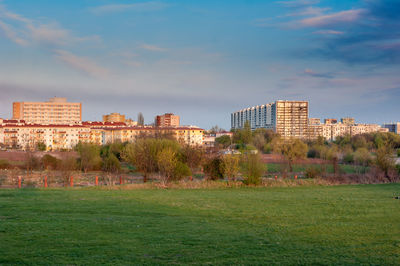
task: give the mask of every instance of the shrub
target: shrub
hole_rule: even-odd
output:
[[[316,167],[310,167],[306,169],[305,174],[306,178],[310,178],[313,179],[321,176],[321,169],[320,169]]]
[[[115,153],[109,153],[104,159],[102,168],[103,170],[104,171],[110,173],[117,173],[119,172],[121,168],[121,164],[118,159],[114,154]]]
[[[7,169],[11,167],[11,165],[8,160],[4,159],[0,159],[0,169]]]
[[[354,163],[354,157],[353,153],[346,153],[343,158],[343,162],[349,164]]]
[[[266,166],[261,162],[260,157],[258,154],[247,154],[244,160],[242,168],[242,172],[244,176],[244,184],[248,185],[253,184],[253,185],[257,185],[261,183],[261,177],[266,169]]]
[[[215,157],[207,160],[204,166],[204,171],[208,178],[212,180],[215,180],[223,178],[223,171],[222,162],[221,158],[217,157]]]
[[[400,149],[397,149],[397,157],[400,157]]]
[[[178,161],[174,170],[173,179],[178,180],[183,179],[181,178],[187,177],[192,175],[192,173],[188,165],[179,161]]]
[[[48,154],[45,154],[41,159],[41,163],[43,168],[46,169],[50,169],[55,170],[57,168],[58,162],[59,160],[56,158]]]

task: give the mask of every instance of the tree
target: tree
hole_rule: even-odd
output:
[[[38,142],[36,145],[36,149],[39,151],[46,151],[47,147],[45,143],[43,142]]]
[[[208,176],[208,179],[213,180],[215,180],[223,178],[224,174],[223,172],[222,161],[220,157],[212,157],[214,158],[209,158],[205,163],[203,167],[204,169],[205,174]]]
[[[215,142],[222,146],[223,149],[228,148],[231,144],[231,137],[228,135],[224,135],[222,136],[221,136],[217,138],[215,138]]]
[[[389,174],[390,170],[394,170],[396,166],[395,162],[395,158],[393,156],[394,152],[392,148],[389,146],[381,146],[377,149],[376,154],[376,158],[375,162],[379,169],[383,171],[385,175],[385,176],[389,181],[393,181],[390,176]]]
[[[217,125],[213,126],[208,132],[210,134],[214,134],[225,131],[225,130],[221,128]]]
[[[260,151],[264,151],[264,147],[266,143],[264,136],[265,135],[259,134],[255,134],[253,137],[253,141],[252,141],[254,146]]]
[[[103,166],[102,168],[105,172],[114,174],[119,172],[121,168],[121,164],[117,157],[112,153],[109,153],[104,159]]]
[[[72,174],[77,168],[77,163],[76,158],[73,157],[68,155],[64,155],[62,159],[59,161],[58,168],[60,170],[62,178],[63,178],[64,184],[68,184],[70,180]]]
[[[278,144],[277,142],[275,145],[274,149],[283,155],[287,161],[288,162],[289,170],[291,173],[293,170],[293,163],[294,161],[299,159],[306,158],[308,147],[305,143],[298,139],[293,139],[295,140],[291,140]]]
[[[58,164],[59,164],[59,160],[55,157],[52,156],[48,154],[45,154],[41,159],[41,163],[43,168],[47,170],[51,169],[54,170],[56,169]]]
[[[231,180],[235,181],[240,169],[240,157],[237,155],[229,154],[222,157],[222,164],[224,175],[229,179],[227,180]]]
[[[181,150],[181,156],[184,157],[180,160],[188,165],[187,166],[190,168],[192,174],[194,174],[197,169],[201,166],[203,160],[204,154],[204,152],[202,148],[198,147],[194,147],[189,145],[185,145]]]
[[[137,123],[139,126],[143,126],[144,124],[144,117],[142,113],[140,112],[139,111],[137,119]]]
[[[246,121],[243,128],[242,129],[238,129],[233,132],[234,133],[233,137],[233,141],[238,144],[247,144],[251,143],[252,137],[252,135],[250,123],[249,121]]]
[[[176,151],[171,148],[172,147],[168,147],[161,150],[158,154],[157,159],[157,163],[161,176],[161,180],[163,184],[165,184],[170,181],[173,176],[178,162],[177,157]]]
[[[266,170],[266,168],[265,164],[261,162],[259,154],[247,154],[244,159],[244,162],[242,168],[242,172],[244,176],[244,184],[248,185],[253,184],[253,185],[257,185],[261,183],[261,178],[263,174]]]
[[[89,143],[79,143],[76,148],[78,152],[80,155],[80,165],[82,170],[86,173],[87,171],[100,169],[102,161],[100,155],[100,148],[98,145]]]

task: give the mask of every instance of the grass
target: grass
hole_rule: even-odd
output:
[[[102,188],[0,190],[0,264],[194,264],[384,264],[400,264],[400,200],[393,199],[393,193],[400,194],[400,184],[383,184],[377,185],[327,186],[312,186],[277,188],[196,189],[175,189],[109,190]]]
[[[369,168],[367,167],[356,165],[340,164],[339,166],[342,172],[348,174],[360,173],[364,173],[368,172]],[[322,165],[320,164],[294,164],[293,167],[293,172],[300,173],[298,172],[303,172],[309,167],[314,167],[320,169],[321,169]],[[282,166],[284,166],[284,164],[274,163],[268,163],[267,165],[267,169],[269,173],[278,173],[282,171]],[[326,164],[326,169],[327,173],[333,173],[333,166],[330,164]]]

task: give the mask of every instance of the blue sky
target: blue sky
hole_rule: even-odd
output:
[[[101,115],[112,112],[119,112],[135,119],[138,112],[143,112],[146,122],[152,122],[155,115],[167,112],[180,114],[182,124],[193,124],[207,129],[216,124],[229,130],[230,125],[230,113],[239,109],[280,99],[310,101],[310,116],[322,118],[352,116],[359,122],[380,123],[400,120],[400,1],[389,0],[331,1],[306,0],[278,1],[193,1],[71,0],[67,1],[39,0],[0,0],[0,117],[10,118],[13,101],[41,101],[53,96],[67,97],[71,101],[83,102],[83,119],[88,120],[101,120]]]

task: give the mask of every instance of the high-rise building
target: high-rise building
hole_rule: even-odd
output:
[[[180,124],[180,117],[177,115],[172,114],[174,113],[167,113],[165,114],[156,116],[155,121],[155,126],[158,127],[178,127]]]
[[[231,114],[231,125],[232,129],[238,129],[243,128],[246,122],[248,121],[252,129],[261,128],[273,129],[277,133],[286,138],[294,137],[297,138],[305,138],[308,133],[308,101],[276,101],[276,102],[259,106],[250,107]]]
[[[77,103],[67,102],[66,98],[54,97],[46,102],[13,102],[13,119],[24,120],[28,122],[40,124],[73,124],[82,121],[82,103]]]
[[[387,128],[389,131],[390,132],[397,133],[395,134],[400,134],[400,122],[395,122],[397,123],[388,123],[383,125],[383,128]]]
[[[355,123],[355,119],[350,117],[345,117],[347,118],[341,118],[341,123],[343,124],[350,125],[354,125]]]
[[[124,115],[117,113],[110,113],[112,114],[104,115],[103,116],[103,122],[126,122],[125,115]]]

